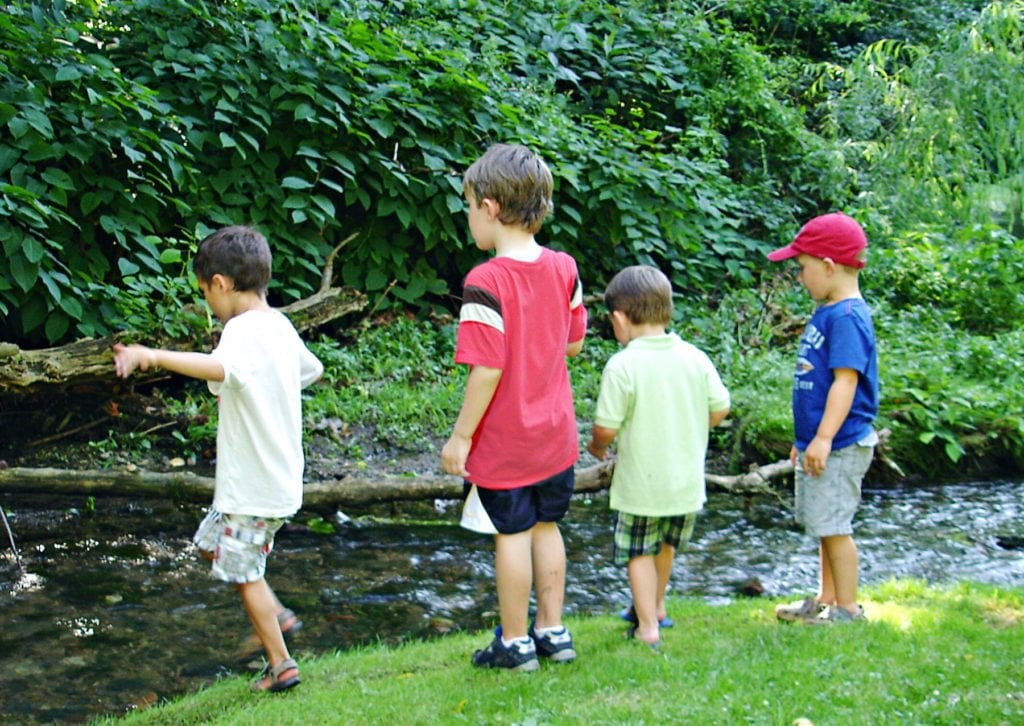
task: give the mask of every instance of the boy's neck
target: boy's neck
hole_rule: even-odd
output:
[[[829,305],[837,303],[845,300],[859,298],[861,297],[857,275],[847,275],[838,279],[836,285],[828,294],[823,303]]]
[[[267,302],[264,295],[253,291],[242,291],[244,292],[233,291],[231,307],[229,319],[236,317],[250,311],[255,311],[266,312],[272,309]]]
[[[640,338],[653,337],[657,337],[666,335],[666,326],[653,323],[648,323],[636,325],[631,323],[627,335],[630,342]]]
[[[532,261],[537,259],[542,251],[541,246],[537,243],[533,234],[521,228],[508,226],[501,229],[500,233],[495,236],[494,247],[496,256],[510,258],[523,261]]]

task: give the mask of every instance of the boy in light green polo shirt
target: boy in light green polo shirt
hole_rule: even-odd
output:
[[[610,507],[617,512],[614,540],[614,562],[626,565],[634,604],[622,616],[633,623],[629,635],[655,647],[661,642],[659,628],[670,625],[665,608],[665,594],[676,550],[690,539],[697,513],[706,499],[704,472],[708,432],[729,414],[730,397],[708,355],[666,330],[672,315],[672,291],[668,278],[653,266],[633,266],[620,271],[609,283],[604,296],[617,341],[626,347],[610,358],[603,372],[589,452],[599,459],[607,458],[609,445],[618,436],[618,454],[610,491]]]

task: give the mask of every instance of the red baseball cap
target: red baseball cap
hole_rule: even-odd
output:
[[[789,245],[770,252],[767,256],[770,261],[779,261],[795,257],[800,254],[805,254],[821,259],[828,258],[837,263],[856,268],[862,268],[866,265],[863,260],[857,259],[859,253],[867,247],[867,239],[864,230],[856,220],[840,212],[816,216],[803,226]]]

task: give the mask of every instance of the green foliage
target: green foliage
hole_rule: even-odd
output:
[[[105,328],[102,312],[88,305],[80,288],[108,279],[117,260],[128,254],[134,263],[161,273],[160,253],[135,242],[165,229],[166,211],[181,205],[177,191],[190,181],[187,164],[190,155],[174,127],[175,115],[151,90],[120,72],[85,23],[70,20],[65,2],[56,2],[46,8],[28,3],[9,3],[0,21],[0,141],[0,235],[5,259],[0,267],[0,313],[8,321],[0,326],[0,334],[23,340],[59,340],[84,328]],[[89,4],[71,7],[86,10]]]
[[[181,269],[164,254],[176,249],[187,263],[194,241],[224,223],[254,223],[268,235],[275,249],[274,301],[285,302],[313,291],[328,251],[351,232],[361,233],[344,251],[341,280],[397,306],[424,309],[441,305],[479,255],[465,240],[460,173],[492,141],[523,141],[540,151],[556,171],[556,214],[544,234],[551,244],[577,254],[587,280],[597,284],[626,263],[645,260],[664,266],[681,289],[711,291],[724,281],[751,283],[765,230],[787,225],[807,196],[831,195],[823,181],[835,178],[835,162],[803,128],[800,112],[774,96],[768,63],[753,44],[696,7],[666,7],[664,3],[528,2],[510,5],[497,15],[473,0],[430,3],[299,3],[286,0],[54,3],[45,8],[24,0],[9,4],[0,27],[0,211],[5,258],[0,267],[0,336],[29,343],[100,334],[121,326],[157,328],[166,320],[157,300],[172,306],[189,300],[187,286],[167,283]],[[133,299],[119,312],[110,301],[120,295]]]
[[[309,346],[325,365],[325,374],[313,397],[306,405],[306,415],[321,428],[328,427],[336,431],[358,426],[372,428],[373,439],[394,448],[415,451],[431,451],[435,438],[445,436],[461,406],[461,381],[454,365],[454,327],[427,325],[402,316],[386,324],[367,325],[351,332],[352,341],[344,346],[325,340]],[[366,453],[360,449],[349,453],[359,459]]]
[[[833,103],[830,121],[838,137],[847,139],[845,147],[848,163],[858,171],[863,206],[876,210],[877,222],[896,232],[919,225],[954,226],[997,223],[1019,238],[1024,232],[1024,137],[1018,131],[1024,113],[1024,93],[1018,80],[1024,72],[1024,1],[990,2],[971,24],[946,29],[937,43],[911,46],[885,39],[874,43],[845,70]]]
[[[1024,365],[1019,353],[1024,343],[1024,332],[1020,328],[991,336],[970,334],[954,328],[937,313],[926,307],[903,311],[882,307],[876,311],[875,323],[880,342],[880,366],[883,373],[883,401],[880,424],[893,430],[891,449],[898,463],[929,478],[949,478],[950,464],[959,464],[959,470],[1014,469],[1024,464]]]
[[[896,246],[883,249],[871,259],[876,289],[895,306],[909,308],[924,306],[935,309],[948,321],[963,329],[985,334],[1016,329],[1024,319],[1024,238],[1016,238],[1000,227],[990,224],[950,230],[933,228],[914,233],[907,232]]]

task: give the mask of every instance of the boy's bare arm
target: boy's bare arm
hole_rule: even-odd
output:
[[[816,433],[804,454],[804,471],[813,476],[819,476],[824,470],[832,448],[832,441],[849,414],[856,391],[859,373],[855,370],[847,368],[837,368],[833,371],[834,379],[827,396],[825,411]]]
[[[594,424],[592,430],[592,435],[587,447],[588,452],[592,454],[596,459],[602,460],[607,457],[607,450],[617,434],[618,429],[609,428]]]
[[[566,355],[571,358],[577,356],[581,351],[583,347],[584,343],[584,339],[580,339],[579,341],[572,342],[567,344],[566,351]]]
[[[709,412],[709,428],[713,428],[722,422],[730,414],[730,407],[725,407],[727,408],[717,411],[713,411]]]
[[[126,379],[137,369],[144,371],[158,368],[202,380],[213,381],[223,381],[225,377],[224,367],[210,354],[194,352],[181,352],[150,348],[140,345],[130,345],[114,344],[114,359],[116,375]]]
[[[472,437],[491,402],[502,375],[502,369],[479,366],[473,366],[468,376],[463,404],[450,437],[442,449],[442,467],[445,472],[465,477],[469,475],[465,468],[472,441]]]

